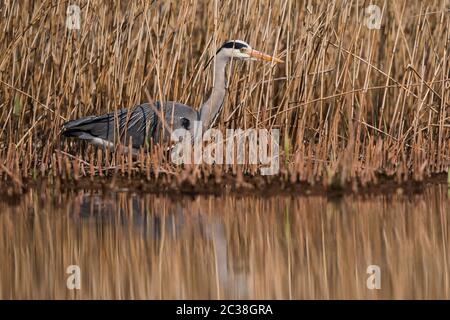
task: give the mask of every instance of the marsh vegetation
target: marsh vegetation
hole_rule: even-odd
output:
[[[258,165],[177,166],[167,160],[164,147],[157,146],[133,159],[119,151],[106,152],[87,145],[61,139],[61,124],[70,119],[93,114],[101,114],[148,101],[177,101],[200,107],[212,82],[212,70],[203,68],[218,46],[227,39],[244,39],[262,51],[281,57],[286,63],[275,67],[271,64],[232,63],[229,67],[229,88],[218,126],[219,130],[230,128],[279,128],[281,132],[280,177],[287,182],[329,185],[351,183],[361,185],[376,184],[381,176],[400,182],[411,179],[419,181],[433,174],[447,171],[450,162],[449,73],[449,9],[446,1],[375,1],[382,13],[380,29],[368,27],[366,3],[359,1],[201,1],[80,1],[80,30],[66,27],[68,2],[43,0],[39,1],[3,1],[0,7],[0,173],[2,179],[20,186],[35,178],[48,177],[73,181],[87,177],[121,176],[138,177],[153,182],[163,175],[170,185],[193,184],[206,180],[219,184],[223,178],[258,177]]]

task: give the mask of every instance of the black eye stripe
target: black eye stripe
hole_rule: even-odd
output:
[[[245,44],[241,44],[243,43],[233,41],[229,41],[229,42],[224,43],[221,48],[231,48],[240,49],[245,48],[248,46]]]

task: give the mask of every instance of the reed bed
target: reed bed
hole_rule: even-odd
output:
[[[258,166],[248,164],[227,166],[176,166],[168,160],[163,148],[157,146],[148,153],[142,153],[135,159],[120,152],[106,152],[76,141],[61,139],[61,125],[67,120],[88,115],[101,114],[148,101],[177,101],[199,108],[212,84],[212,68],[204,70],[206,63],[221,43],[228,39],[243,39],[259,50],[277,55],[286,61],[281,65],[234,62],[229,67],[228,92],[217,128],[279,128],[281,132],[281,176],[285,181],[329,185],[356,182],[363,185],[378,182],[380,177],[389,177],[400,183],[410,179],[419,181],[433,174],[447,171],[450,163],[449,73],[449,3],[441,0],[385,1],[340,0],[320,1],[269,0],[225,1],[184,0],[178,1],[30,1],[0,1],[0,178],[20,186],[40,177],[53,177],[73,182],[84,177],[137,176],[152,182],[163,176],[174,186],[210,178],[220,184],[224,177],[259,176]],[[365,10],[371,4],[377,4],[382,10],[381,29],[368,29]],[[67,7],[74,4],[80,6],[81,20],[79,31],[66,28]]]

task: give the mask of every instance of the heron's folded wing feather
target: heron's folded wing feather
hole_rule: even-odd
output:
[[[67,122],[64,126],[63,134],[67,136],[76,136],[80,137],[83,133],[85,137],[86,134],[116,143],[118,136],[122,144],[128,144],[131,137],[133,147],[138,148],[144,145],[147,138],[154,131],[152,126],[156,126],[156,118],[154,108],[147,104],[134,106],[132,109],[121,109],[105,115],[99,116],[91,116]]]

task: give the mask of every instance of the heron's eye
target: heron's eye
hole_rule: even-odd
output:
[[[244,53],[245,52],[245,48],[241,48],[239,49],[241,53]]]

